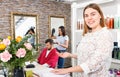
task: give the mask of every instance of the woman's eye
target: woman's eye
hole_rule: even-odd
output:
[[[85,17],[88,17],[88,15],[85,15]]]
[[[91,16],[94,16],[96,14],[92,13]]]

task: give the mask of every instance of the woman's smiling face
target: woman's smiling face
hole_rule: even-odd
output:
[[[92,8],[87,8],[85,11],[84,15],[85,21],[88,26],[89,27],[93,29],[98,27],[99,25],[100,27],[100,21],[101,17],[97,10],[96,10]]]

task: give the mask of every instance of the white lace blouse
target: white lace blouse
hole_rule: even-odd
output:
[[[80,65],[84,72],[82,73],[78,73],[81,75],[78,77],[108,77],[108,70],[110,66],[111,62],[112,53],[113,47],[113,41],[112,37],[113,38],[109,30],[105,27],[100,30],[96,32],[92,33],[88,33],[84,36],[83,37],[80,43],[77,48],[77,51],[79,55],[78,56],[78,65]]]

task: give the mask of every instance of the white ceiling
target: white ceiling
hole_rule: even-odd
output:
[[[49,1],[53,1],[66,3],[70,4],[74,2],[81,3],[83,3],[91,1],[101,1],[99,0],[47,0]]]
[[[115,1],[113,0],[47,0],[49,1],[62,2],[63,3],[72,4],[74,2],[82,4],[85,4],[90,2],[103,3],[110,2],[111,1]]]

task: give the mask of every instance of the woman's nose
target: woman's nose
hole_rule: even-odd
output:
[[[88,19],[92,19],[92,17],[90,16],[88,16]]]

